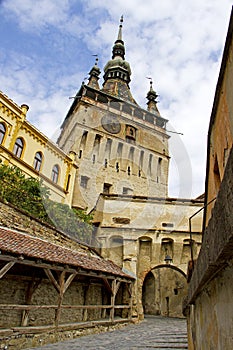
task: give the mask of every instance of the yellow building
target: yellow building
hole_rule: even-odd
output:
[[[65,153],[54,143],[27,121],[26,116],[29,107],[24,104],[19,106],[0,91],[0,158],[4,164],[16,166],[20,168],[26,176],[30,176],[36,178],[41,178],[45,186],[49,188],[52,200],[70,205],[71,207],[72,196],[75,177],[77,166],[74,162],[74,154],[70,153],[69,156]]]
[[[210,120],[208,136],[207,164],[206,181],[206,186],[205,190],[206,196],[205,200],[206,204],[213,200],[211,204],[207,206],[204,218],[204,225],[207,226],[210,218],[212,209],[214,205],[214,199],[218,195],[219,189],[225,173],[225,169],[233,142],[233,102],[232,97],[233,75],[233,42],[232,38],[233,26],[233,20],[231,18],[223,55],[221,67],[217,84],[213,106]]]

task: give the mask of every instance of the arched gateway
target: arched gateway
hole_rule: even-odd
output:
[[[144,314],[155,315],[160,315],[170,317],[183,317],[182,310],[182,303],[185,296],[187,292],[187,285],[186,276],[184,272],[178,268],[174,266],[166,264],[162,264],[164,265],[159,265],[151,269],[147,274],[144,280],[142,290],[142,303],[144,311]]]

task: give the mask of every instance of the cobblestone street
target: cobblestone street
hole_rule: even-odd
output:
[[[188,349],[186,330],[186,320],[183,319],[148,316],[144,321],[137,325],[130,325],[123,328],[122,329],[109,332],[84,336],[68,341],[52,344],[33,349],[54,350],[74,350],[79,349],[102,350],[102,349],[113,350],[156,349]]]

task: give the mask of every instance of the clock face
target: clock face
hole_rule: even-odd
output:
[[[115,134],[119,133],[121,129],[121,125],[118,120],[116,116],[113,116],[107,115],[103,117],[102,116],[101,122],[104,129],[110,133]]]

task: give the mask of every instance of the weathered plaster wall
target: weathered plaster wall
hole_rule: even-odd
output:
[[[208,184],[206,190],[207,202],[213,199],[217,194],[219,190],[220,184],[223,178],[225,169],[230,151],[233,143],[233,108],[232,97],[233,75],[233,26],[231,22],[229,29],[224,51],[222,63],[217,85],[214,103],[211,117],[209,129],[208,150],[208,154],[207,154],[209,166],[207,170],[207,178]],[[207,225],[208,221],[211,216],[211,211],[214,205],[213,203],[207,207],[205,224]]]
[[[192,322],[189,326],[189,331],[192,335],[193,345],[190,349],[195,349],[207,350],[211,349],[218,350],[232,349],[233,343],[233,305],[232,301],[233,293],[233,266],[229,266],[216,275],[214,279],[203,288],[201,294],[196,298],[195,303]]]
[[[188,317],[189,341],[189,349],[202,350],[213,350],[233,349],[233,305],[232,301],[233,293],[233,219],[232,211],[233,195],[232,189],[233,187],[233,148],[231,151],[215,205],[212,212],[212,216],[203,237],[202,247],[189,285],[188,298],[186,309]]]
[[[167,196],[168,170],[169,161],[168,148],[168,137],[164,129],[140,119],[132,116],[132,112],[130,107],[131,113],[126,113],[121,110],[111,108],[109,104],[100,102],[83,95],[81,100],[77,105],[74,111],[65,122],[62,132],[59,138],[59,146],[66,152],[74,151],[77,154],[76,159],[79,169],[76,179],[73,198],[73,206],[93,209],[100,193],[103,193],[104,183],[108,184],[110,193],[123,193],[123,188],[127,188],[130,193],[136,195],[142,195]],[[110,115],[115,120],[119,120],[120,126],[119,132],[108,132],[103,128],[102,118]],[[127,126],[132,126],[136,131],[136,139],[130,142],[126,140]],[[83,187],[80,180],[83,175],[88,178],[87,185]],[[98,143],[96,141],[96,136],[100,137]],[[119,152],[119,144],[122,148]],[[83,138],[83,133],[87,134]]]
[[[166,309],[170,308],[169,316],[182,317],[182,300],[187,291],[187,283],[184,276],[186,274],[188,261],[191,259],[191,253],[189,227],[189,217],[202,208],[203,204],[201,201],[178,200],[162,198],[130,197],[124,196],[105,195],[101,196],[96,209],[95,220],[101,222],[97,232],[97,238],[101,244],[101,252],[103,256],[113,261],[121,267],[137,276],[137,281],[134,292],[135,298],[135,313],[139,318],[143,318],[143,309],[147,313],[154,312],[155,307],[148,302],[148,307],[144,308],[142,299],[147,299],[147,292],[143,291],[147,275],[157,267],[165,264],[165,258],[168,254],[172,260],[172,266],[177,268],[176,272],[168,270],[164,267],[160,268],[161,276],[159,283],[157,274],[155,280],[155,288],[160,288],[162,292],[161,296],[156,302],[160,304],[157,308],[157,313],[164,315],[168,313]],[[202,211],[192,219],[193,257],[197,258],[200,249],[202,237],[201,233],[202,221]],[[178,282],[178,293],[175,295],[174,291],[176,279]]]

